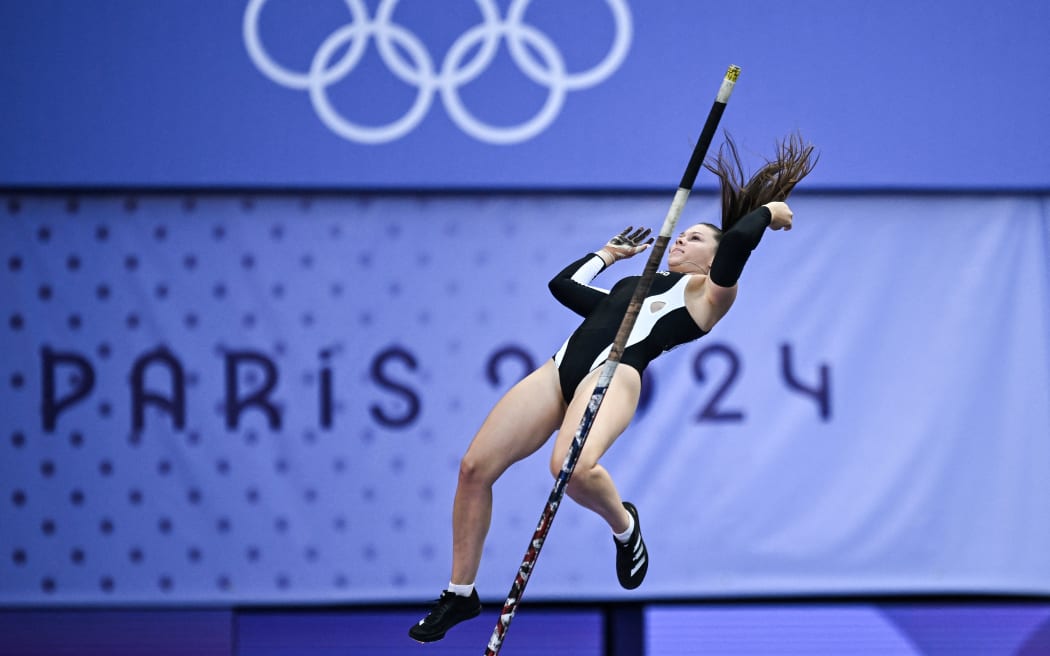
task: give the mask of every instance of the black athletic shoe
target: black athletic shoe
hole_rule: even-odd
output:
[[[476,617],[480,614],[482,608],[476,589],[467,598],[446,590],[441,595],[429,613],[409,630],[409,636],[415,640],[422,643],[437,641],[443,638],[448,630],[460,622]]]
[[[623,502],[623,505],[634,518],[635,526],[633,533],[627,543],[622,543],[614,537],[613,539],[617,549],[617,558],[616,565],[619,582],[626,589],[635,589],[641,584],[647,572],[648,564],[647,551],[641,534],[640,523],[637,510],[634,505],[628,502]]]

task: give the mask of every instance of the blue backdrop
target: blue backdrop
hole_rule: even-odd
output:
[[[1050,44],[1044,35],[1050,4],[1039,0],[941,2],[905,0],[860,4],[832,0],[723,2],[600,0],[513,2],[502,0],[411,1],[173,0],[93,2],[1,0],[0,5],[0,74],[8,101],[0,105],[0,185],[389,187],[670,189],[676,183],[728,64],[744,68],[723,124],[749,153],[768,153],[774,139],[797,129],[821,148],[824,161],[808,182],[809,188],[1046,189],[1050,183],[1050,88]]]

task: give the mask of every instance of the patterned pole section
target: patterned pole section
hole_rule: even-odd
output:
[[[740,71],[739,66],[729,66],[670,207],[614,341],[613,345],[568,451],[561,470],[549,496],[485,651],[485,656],[498,656],[504,640],[564,494],[596,415],[603,401],[633,327],[678,220],[694,184]]]

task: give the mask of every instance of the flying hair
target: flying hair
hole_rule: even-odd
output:
[[[704,167],[719,177],[721,195],[722,231],[728,230],[741,218],[755,209],[769,202],[786,200],[795,186],[813,170],[820,155],[814,152],[814,145],[805,143],[797,132],[777,142],[776,157],[768,161],[748,179],[745,173],[736,144],[726,131],[725,142],[716,155],[704,163]]]

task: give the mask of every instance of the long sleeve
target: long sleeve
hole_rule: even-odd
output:
[[[711,267],[709,276],[711,281],[722,287],[731,287],[736,284],[751,253],[758,245],[766,228],[770,225],[772,214],[768,208],[760,207],[741,218],[732,228],[723,234]]]
[[[608,291],[589,284],[606,266],[601,257],[594,253],[590,253],[574,262],[561,271],[550,281],[548,286],[553,296],[561,303],[579,315],[586,317],[591,313],[601,300],[607,296]]]

